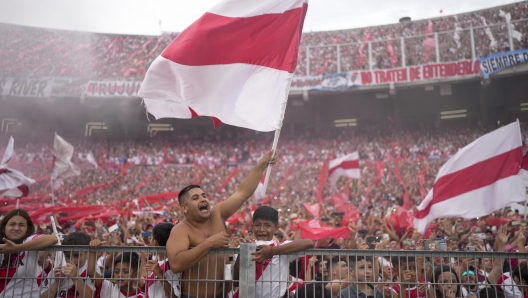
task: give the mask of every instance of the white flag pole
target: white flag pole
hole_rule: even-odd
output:
[[[291,83],[293,79],[293,74],[290,74],[289,82],[288,83],[288,87],[286,90],[284,97],[283,104],[281,112],[281,118],[280,116],[281,122],[280,127],[282,127],[282,122],[284,118],[285,112],[287,106],[287,102],[289,94]],[[265,180],[262,189],[261,194],[263,198],[266,194],[266,192],[271,172],[271,165],[268,165],[266,172]],[[272,157],[276,154],[276,150],[281,130],[281,128],[280,128],[276,130],[272,147],[273,152]]]
[[[19,198],[17,198],[16,201],[16,209],[19,209]]]
[[[56,255],[54,262],[54,267],[59,266],[65,266],[66,264],[66,262],[62,251],[58,251],[57,250]],[[50,218],[52,226],[53,232],[57,238],[58,240],[57,245],[61,246],[61,241],[60,236],[58,232],[55,220],[55,217],[52,215]]]
[[[265,180],[263,186],[261,194],[263,198],[265,196],[271,172],[271,165],[268,165],[266,172]],[[281,129],[279,129],[275,131],[275,135],[272,147],[273,153],[272,157],[274,155],[275,155],[279,137],[280,135]]]

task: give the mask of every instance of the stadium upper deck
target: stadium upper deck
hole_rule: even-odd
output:
[[[296,72],[297,76],[328,74],[356,70],[388,69],[423,64],[474,59],[492,53],[516,49],[528,48],[528,1],[462,14],[412,22],[405,24],[393,24],[374,27],[335,31],[307,33],[303,35],[298,66]],[[178,33],[166,33],[159,36],[145,36],[102,34],[55,30],[0,24],[0,75],[6,77],[56,77],[81,78],[95,80],[141,80],[151,62]]]

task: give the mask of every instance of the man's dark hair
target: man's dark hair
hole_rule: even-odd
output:
[[[174,225],[171,223],[161,223],[154,226],[152,234],[153,238],[153,240],[156,240],[159,245],[162,246],[166,246],[166,244],[169,238],[172,229]]]
[[[478,291],[478,297],[481,298],[504,298],[505,296],[503,292],[498,290],[494,287],[485,287]]]
[[[278,220],[279,218],[277,210],[271,207],[267,206],[262,206],[257,208],[253,214],[253,222],[254,222],[259,219],[262,220],[267,220],[271,221],[274,225],[278,226]]]
[[[296,297],[304,297],[317,298],[321,298],[332,297],[332,296],[329,290],[325,289],[323,284],[321,283],[312,283],[299,288],[296,293]]]
[[[88,234],[79,231],[75,231],[67,235],[62,242],[63,245],[86,245],[86,246],[90,244],[91,238]]]
[[[518,278],[520,283],[522,284],[523,280],[525,283],[528,282],[528,269],[527,262],[525,261],[517,264],[517,266],[513,269],[512,274],[512,275],[515,279],[516,276]]]
[[[338,256],[335,256],[330,259],[327,266],[328,271],[330,272],[335,269],[339,269],[340,268],[339,264],[342,260],[343,261],[348,264],[346,258],[342,258]]]
[[[201,186],[197,185],[188,185],[181,190],[178,195],[178,200],[181,206],[182,202],[182,198],[191,190],[195,188],[201,188]]]
[[[404,262],[408,263],[409,262],[416,262],[415,257],[411,256],[407,257],[408,256],[403,257],[403,256],[395,256],[391,257],[391,263],[395,266],[400,267],[400,264]]]
[[[125,252],[117,257],[114,262],[114,266],[115,266],[119,263],[124,263],[129,264],[130,269],[136,272],[139,271],[139,256],[137,253],[131,252]]]
[[[357,263],[363,260],[367,261],[365,262],[371,262],[372,264],[372,259],[373,258],[362,255],[359,255],[355,256],[349,256],[348,261],[349,265],[351,269],[356,270],[356,267]]]

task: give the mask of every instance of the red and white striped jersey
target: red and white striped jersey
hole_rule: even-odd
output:
[[[179,273],[176,274],[171,271],[168,261],[169,260],[159,261],[160,270],[164,273],[164,279],[168,281],[171,284],[173,293],[178,297],[180,297],[181,289],[181,274]],[[146,291],[145,291],[147,298],[167,298],[164,289],[163,285],[163,281],[156,279],[153,272],[146,280],[145,285]]]

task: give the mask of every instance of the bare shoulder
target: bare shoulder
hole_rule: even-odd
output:
[[[187,236],[190,234],[190,230],[191,230],[189,226],[186,222],[187,221],[182,221],[174,226],[171,231],[170,236],[175,236],[180,237]]]

